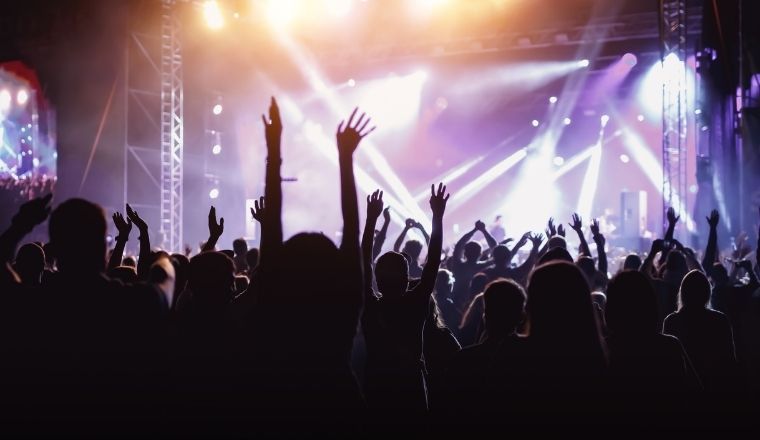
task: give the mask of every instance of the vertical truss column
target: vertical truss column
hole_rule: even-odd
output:
[[[660,0],[660,23],[661,61],[663,82],[662,99],[662,131],[663,199],[663,222],[667,208],[672,206],[683,219],[687,219],[687,175],[686,171],[687,157],[687,73],[685,64],[687,53],[687,25],[686,0]]]
[[[183,149],[184,145],[183,108],[183,84],[181,43],[179,38],[180,24],[174,9],[175,0],[162,0],[161,21],[161,62],[160,66],[161,86],[161,129],[160,162],[161,170],[160,185],[161,189],[160,214],[161,230],[165,237],[168,250],[172,252],[180,252],[183,245],[182,233],[183,205]]]

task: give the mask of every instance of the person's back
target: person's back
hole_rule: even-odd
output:
[[[706,389],[725,388],[727,378],[733,371],[735,360],[733,338],[730,324],[725,315],[706,307],[710,297],[710,285],[705,275],[697,271],[691,271],[683,280],[680,291],[681,308],[667,317],[663,327],[663,333],[673,335],[679,339]]]

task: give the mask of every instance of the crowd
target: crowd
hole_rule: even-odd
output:
[[[197,436],[243,435],[334,435],[511,433],[559,430],[603,434],[621,426],[628,430],[752,429],[760,372],[760,296],[757,266],[742,258],[724,267],[717,247],[718,212],[707,218],[709,244],[701,256],[673,238],[679,218],[668,212],[669,228],[645,256],[629,254],[620,270],[611,275],[598,221],[587,226],[597,254],[592,253],[583,219],[574,214],[568,229],[550,219],[544,233],[526,232],[510,247],[510,238],[497,242],[480,220],[457,241],[450,255],[443,251],[443,220],[449,195],[444,184],[430,186],[431,231],[410,218],[391,251],[382,253],[391,218],[380,190],[368,196],[362,232],[352,155],[372,129],[369,118],[355,110],[336,130],[343,229],[339,246],[322,233],[302,232],[284,241],[282,229],[281,144],[282,125],[275,99],[263,119],[267,146],[265,193],[250,211],[261,226],[260,248],[251,249],[239,238],[231,250],[215,250],[225,225],[212,206],[208,218],[209,236],[199,254],[189,257],[151,248],[149,226],[131,206],[111,218],[118,233],[113,250],[106,247],[107,220],[100,206],[80,198],[64,201],[51,210],[51,193],[23,203],[0,240],[0,370],[2,431],[17,433],[132,436],[138,433]],[[33,228],[47,220],[50,241],[19,244]],[[140,255],[124,257],[124,247],[137,226]],[[419,229],[426,242],[404,239],[410,229]],[[581,243],[577,251],[567,245],[571,229]],[[472,239],[482,235],[485,246]]]

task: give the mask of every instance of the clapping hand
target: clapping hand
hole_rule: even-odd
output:
[[[128,219],[137,226],[139,231],[142,236],[146,236],[148,230],[148,226],[146,222],[140,217],[137,211],[133,210],[129,204],[126,205],[127,215]]]
[[[112,217],[114,224],[118,231],[118,235],[117,239],[127,240],[131,231],[133,225],[132,220],[128,218],[125,220],[123,216],[120,212],[115,212]]]

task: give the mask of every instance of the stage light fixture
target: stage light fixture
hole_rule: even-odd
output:
[[[539,121],[535,119],[531,121],[531,123],[533,127],[538,127],[539,125]]]
[[[298,0],[267,0],[267,16],[271,23],[278,26],[287,25],[295,18],[295,14],[298,7]]]
[[[558,100],[559,99],[555,96],[551,96],[549,99],[550,104],[555,104]]]
[[[644,120],[644,116],[640,114],[637,116],[637,120],[640,122],[643,122]]]
[[[590,63],[588,59],[581,59],[583,60],[579,60],[578,63],[579,67],[587,67],[591,64]]]
[[[223,108],[222,104],[218,103],[212,107],[212,113],[215,115],[219,115],[222,113],[223,109]]]
[[[207,0],[203,5],[203,13],[206,23],[208,27],[214,30],[218,30],[224,26],[224,18],[222,14],[221,10],[217,1],[213,0]]]
[[[623,55],[622,60],[625,64],[631,67],[635,66],[637,63],[637,58],[634,54],[630,53],[627,53]]]
[[[354,87],[356,86],[356,82],[355,79],[352,78],[347,81],[348,88],[349,87]]]
[[[553,160],[554,165],[560,167],[558,166],[562,166],[565,162],[564,158],[561,156],[555,156]]]
[[[218,155],[222,152],[221,151],[222,148],[220,144],[214,144],[212,148],[212,154],[217,155]]]
[[[219,195],[219,190],[216,188],[214,188],[209,191],[209,198],[213,199],[217,199]]]
[[[630,159],[628,155],[626,154],[621,154],[619,157],[620,161],[624,163],[629,163]]]
[[[567,117],[566,116],[563,120],[564,125],[570,125],[572,122],[571,118]]]
[[[28,92],[24,89],[21,89],[17,92],[16,99],[17,104],[22,106],[26,104],[29,98],[29,96]]]
[[[603,114],[600,118],[601,125],[602,127],[606,127],[606,126],[609,121],[609,117],[607,114]]]

